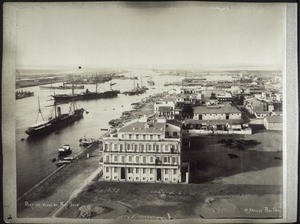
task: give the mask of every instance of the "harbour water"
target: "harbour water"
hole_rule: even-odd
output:
[[[84,118],[69,126],[62,129],[58,132],[55,132],[37,139],[29,139],[25,133],[26,128],[36,122],[38,111],[38,101],[40,101],[40,106],[44,120],[54,115],[54,107],[52,106],[54,102],[51,97],[54,93],[52,89],[41,89],[37,86],[25,88],[19,90],[33,91],[35,96],[26,98],[16,101],[16,135],[17,191],[17,195],[20,196],[38,182],[57,168],[52,161],[53,158],[57,158],[57,151],[59,147],[65,144],[70,144],[74,155],[82,150],[79,146],[79,139],[85,136],[88,138],[98,138],[106,132],[100,129],[109,129],[108,123],[111,119],[115,119],[120,117],[123,111],[132,110],[132,103],[138,102],[150,95],[174,89],[174,86],[164,86],[164,82],[179,82],[183,77],[164,75],[150,71],[133,71],[131,74],[139,77],[139,80],[135,80],[136,83],[140,82],[140,76],[151,76],[156,86],[148,86],[147,82],[148,77],[142,79],[144,85],[150,88],[144,94],[132,96],[127,96],[123,94],[119,94],[117,98],[91,100],[85,101],[76,101],[76,107],[83,108],[90,113],[84,113]],[[126,80],[114,79],[115,84],[112,88],[122,92],[133,88],[134,84],[133,80]],[[100,92],[109,90],[109,83],[98,84],[98,91]],[[60,104],[62,113],[68,113],[70,104]],[[96,89],[95,85],[85,85],[85,89],[92,91]],[[54,94],[66,93],[70,93],[72,90],[56,90]],[[43,121],[40,114],[37,121]],[[81,92],[84,90],[74,90],[75,92]]]

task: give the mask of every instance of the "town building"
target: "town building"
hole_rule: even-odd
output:
[[[196,120],[230,120],[241,119],[241,111],[239,110],[234,106],[227,102],[223,102],[225,103],[223,104],[208,106],[198,106],[194,108],[194,115],[193,119]]]
[[[161,117],[165,117],[168,120],[173,120],[174,118],[175,103],[172,101],[159,101],[154,103],[154,113]]]
[[[103,146],[103,159],[102,163],[103,167],[103,179],[107,181],[144,182],[153,182],[176,183],[181,182],[181,179],[188,181],[188,173],[181,173],[181,143],[180,139],[181,131],[180,127],[167,123],[165,119],[158,119],[155,121],[147,121],[147,118],[141,118],[141,119],[133,121],[116,130],[116,132],[102,138]]]
[[[233,99],[232,94],[227,92],[224,94],[220,94],[216,95],[217,100],[220,102],[231,102]]]
[[[282,122],[282,116],[266,116],[264,119],[264,125],[267,130],[282,130],[283,127]]]
[[[200,87],[194,87],[188,86],[186,87],[181,87],[180,91],[181,95],[180,96],[177,100],[179,102],[185,101],[186,102],[196,103],[201,101],[202,97],[202,91]]]

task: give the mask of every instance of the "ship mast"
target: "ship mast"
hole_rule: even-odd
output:
[[[39,97],[38,98],[38,114],[36,119],[36,123],[37,122],[39,114],[41,114],[43,120],[44,122],[44,119],[40,108],[40,104]]]
[[[57,112],[56,101],[54,97],[54,108],[55,118],[57,117]],[[54,95],[55,97],[55,87],[54,89]]]

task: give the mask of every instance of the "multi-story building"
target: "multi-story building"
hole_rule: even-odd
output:
[[[154,113],[158,114],[160,116],[164,117],[169,120],[170,120],[174,119],[174,115],[175,103],[171,101],[166,102],[162,101],[157,101],[159,102],[154,103]]]
[[[176,183],[181,182],[181,155],[180,132],[180,127],[167,123],[165,119],[157,119],[157,121],[148,122],[146,117],[131,122],[120,128],[113,134],[102,139],[103,145],[103,179],[107,181],[149,182],[161,182]],[[186,173],[182,175],[188,176]]]

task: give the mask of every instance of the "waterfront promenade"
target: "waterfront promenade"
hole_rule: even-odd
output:
[[[87,148],[70,164],[64,167],[59,171],[52,175],[27,195],[18,200],[17,206],[17,210],[18,218],[48,217],[54,214],[64,203],[68,201],[71,195],[79,189],[82,185],[99,167],[100,153],[98,144],[94,144]]]

